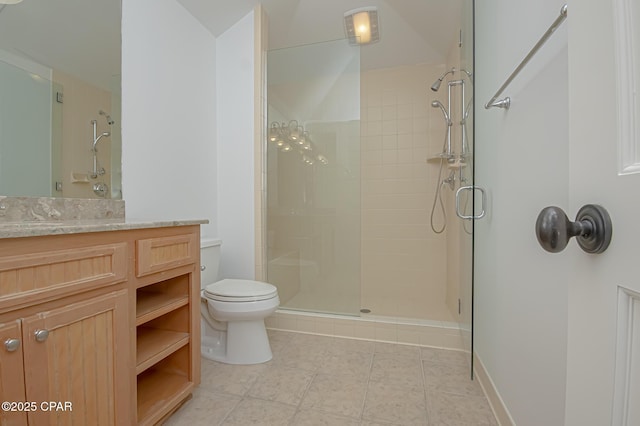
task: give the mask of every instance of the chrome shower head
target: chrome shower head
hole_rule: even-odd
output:
[[[440,108],[445,118],[446,122],[448,126],[451,126],[451,123],[449,115],[441,102],[437,100],[435,100],[431,102],[431,106],[434,108]]]
[[[453,68],[447,71],[441,76],[432,84],[431,89],[432,91],[436,92],[438,91],[443,80],[446,75],[451,74],[455,72],[455,68]]]

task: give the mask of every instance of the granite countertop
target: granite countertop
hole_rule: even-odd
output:
[[[209,223],[207,219],[201,220],[147,220],[123,218],[116,219],[71,220],[53,221],[38,221],[8,222],[0,223],[0,239],[53,235],[97,232],[153,228],[197,225]]]
[[[197,225],[210,223],[207,219],[199,220],[191,220],[137,219],[125,218],[125,205],[124,200],[103,199],[78,199],[47,197],[28,197],[0,196],[0,239],[97,232],[168,227]]]

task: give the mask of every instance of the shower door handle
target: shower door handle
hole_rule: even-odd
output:
[[[456,215],[460,218],[465,220],[482,219],[486,214],[486,192],[484,188],[477,186],[464,186],[459,188],[456,192]],[[479,191],[482,196],[481,198],[482,202],[481,207],[481,211],[476,215],[472,214],[470,215],[466,215],[460,211],[460,194],[464,191]]]

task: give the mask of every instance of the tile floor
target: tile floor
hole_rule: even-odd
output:
[[[344,425],[361,425],[498,426],[479,384],[469,380],[465,354],[459,352],[396,344],[357,340],[269,330],[273,358],[269,363],[247,366],[228,365],[203,359],[201,386],[194,392],[193,397],[167,421],[166,425],[290,425],[294,426],[313,425],[339,426]]]

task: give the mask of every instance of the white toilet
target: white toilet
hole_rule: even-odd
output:
[[[201,285],[202,343],[202,357],[229,364],[255,364],[270,361],[272,355],[264,323],[264,319],[275,311],[279,305],[279,299],[276,287],[270,284],[251,280],[229,279],[217,281],[221,241],[213,239],[207,240],[203,239],[201,243]]]

